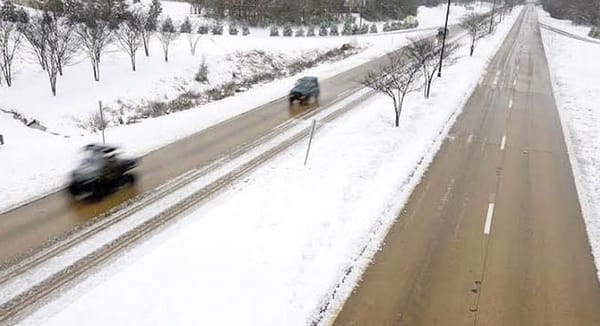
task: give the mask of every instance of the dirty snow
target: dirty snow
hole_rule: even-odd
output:
[[[600,265],[600,89],[598,78],[600,74],[600,44],[587,43],[546,30],[542,29],[542,36],[550,68],[554,91],[560,115],[582,209],[590,243],[597,267]],[[538,14],[544,17],[542,22],[556,28],[562,29],[573,34],[581,34],[584,29],[580,26],[575,26],[567,22],[550,18],[546,12],[539,8]]]
[[[520,10],[514,10],[491,37],[482,39],[474,57],[467,57],[468,49],[464,43],[458,63],[446,69],[444,79],[434,81],[431,100],[424,100],[418,91],[407,98],[399,129],[393,127],[393,111],[387,97],[375,96],[342,118],[325,125],[318,131],[307,168],[302,166],[306,144],[298,144],[249,175],[209,202],[201,206],[151,240],[119,258],[104,269],[25,320],[22,324],[77,325],[83,321],[89,325],[305,325],[313,321],[323,303],[350,266],[354,270],[342,286],[323,321],[327,322],[330,313],[341,305],[370,258],[376,250],[387,229],[419,180],[478,81],[487,64],[507,34]]]

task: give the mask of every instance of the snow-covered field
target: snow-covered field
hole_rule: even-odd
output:
[[[600,83],[598,79],[600,75],[600,44],[587,43],[546,30],[542,29],[542,35],[552,78],[554,91],[570,156],[579,196],[590,242],[595,259],[596,266],[600,266]],[[574,34],[585,34],[585,28],[551,18],[545,11],[538,9],[540,21],[550,26],[562,29]]]
[[[437,151],[448,131],[520,12],[518,7],[498,28],[495,34],[481,40],[474,57],[468,57],[467,45],[463,44],[457,64],[446,69],[444,79],[434,81],[431,98],[425,101],[419,91],[407,97],[400,128],[393,128],[393,110],[387,97],[375,96],[342,118],[323,126],[316,135],[308,166],[302,167],[306,143],[295,146],[249,175],[209,202],[198,208],[157,236],[121,257],[24,321],[23,324],[66,325],[138,325],[307,325],[319,317],[319,311],[351,266],[352,272],[345,279],[321,320],[324,324],[342,304],[408,197]]]
[[[34,64],[24,59],[16,65],[14,87],[0,87],[0,109],[16,111],[28,119],[36,119],[57,135],[28,128],[8,115],[0,112],[0,134],[4,134],[5,144],[0,149],[0,212],[22,204],[63,186],[67,182],[68,174],[79,161],[79,150],[83,145],[100,140],[100,136],[79,127],[79,121],[88,119],[98,111],[98,101],[103,101],[103,105],[116,109],[120,103],[136,104],[145,101],[170,99],[188,90],[198,91],[230,81],[241,56],[256,49],[269,52],[283,62],[318,51],[324,51],[349,43],[362,47],[361,52],[341,61],[322,64],[303,73],[323,79],[371,60],[406,43],[409,37],[418,37],[430,32],[416,31],[405,34],[382,34],[375,36],[327,37],[304,38],[268,37],[263,35],[239,36],[205,36],[201,39],[196,56],[190,56],[186,38],[182,37],[171,46],[169,63],[163,62],[160,45],[156,39],[152,42],[151,57],[138,54],[137,73],[130,70],[128,56],[117,51],[109,52],[101,61],[101,82],[93,81],[90,65],[85,57],[75,65],[66,67],[64,77],[58,79],[58,96],[51,96],[46,75]],[[141,155],[286,94],[297,77],[291,77],[274,82],[262,84],[236,96],[170,115],[146,120],[136,124],[111,127],[106,131],[108,142],[122,146],[125,151],[133,155]],[[442,20],[446,8],[440,6],[435,8],[420,8],[418,18],[422,27],[435,27]],[[189,11],[188,4],[164,1],[165,14],[181,20]],[[209,85],[202,85],[192,80],[204,55],[209,71]],[[453,6],[451,13],[451,23],[456,22],[467,12],[462,6]],[[475,9],[481,11],[488,9],[484,4]]]

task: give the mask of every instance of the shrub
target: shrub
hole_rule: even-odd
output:
[[[222,23],[219,22],[213,25],[212,24],[211,30],[214,35],[222,35],[224,29]]]
[[[276,26],[272,26],[270,29],[270,36],[279,36],[279,28]]]
[[[314,37],[316,35],[315,32],[315,27],[313,26],[309,26],[307,32],[307,37]]]
[[[305,32],[303,28],[301,27],[300,27],[296,30],[295,35],[297,37],[301,37],[305,36]]]
[[[239,31],[239,30],[236,24],[232,23],[229,26],[229,35],[238,35]]]
[[[248,26],[244,25],[242,28],[242,35],[245,36],[250,35],[250,30]]]
[[[588,35],[589,36],[593,38],[599,38],[600,40],[600,28],[595,26],[593,26],[590,31]]]
[[[387,32],[390,31],[390,26],[389,22],[385,22],[383,26],[383,32]]]
[[[339,36],[338,26],[335,24],[331,26],[330,31],[330,35],[335,36]]]
[[[327,36],[328,34],[328,29],[326,25],[325,24],[321,24],[319,30],[319,36]]]
[[[283,29],[283,36],[289,37],[293,36],[293,31],[291,25],[287,24],[289,25],[285,25]]]
[[[204,35],[209,33],[209,27],[207,25],[203,24],[198,27],[198,31],[196,31],[200,34]]]
[[[378,33],[378,29],[376,24],[372,24],[370,28],[370,33]]]
[[[353,26],[349,21],[345,21],[343,25],[342,35],[350,35],[352,34]]]
[[[197,72],[196,73],[194,77],[194,80],[201,83],[208,83],[208,68],[205,61],[205,60],[204,56]]]
[[[366,24],[362,25],[359,29],[359,34],[367,34],[369,31],[369,26]]]

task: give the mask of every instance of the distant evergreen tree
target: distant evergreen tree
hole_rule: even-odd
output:
[[[202,24],[198,26],[198,33],[204,35],[209,33],[209,26],[206,25],[206,24]]]
[[[328,34],[328,29],[326,25],[325,24],[321,24],[319,28],[319,36],[327,36]]]
[[[343,25],[342,34],[343,35],[351,35],[352,33],[352,23],[349,21],[345,21]]]
[[[330,27],[330,33],[328,33],[332,36],[339,36],[339,33],[337,24],[335,24]]]
[[[183,33],[192,33],[192,25],[188,17],[186,17],[184,21],[181,25],[180,28],[180,32]]]
[[[238,25],[234,23],[230,23],[229,28],[229,35],[237,35],[239,34],[239,30],[237,26]]]

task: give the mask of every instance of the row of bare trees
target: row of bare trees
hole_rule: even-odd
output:
[[[130,57],[132,71],[136,71],[136,54],[143,47],[146,56],[150,55],[149,42],[156,33],[163,48],[165,61],[168,61],[168,52],[170,44],[180,33],[169,17],[159,22],[158,18],[162,10],[159,0],[153,0],[151,5],[145,6],[140,3],[135,3],[128,8],[122,0],[116,0],[103,2],[85,3],[74,0],[49,0],[39,13],[30,14],[7,0],[0,7],[0,84],[5,83],[9,88],[13,83],[13,64],[17,56],[27,59],[34,59],[47,74],[53,95],[56,95],[56,85],[58,77],[63,75],[64,67],[74,63],[82,56],[87,57],[91,65],[94,81],[100,81],[100,63],[103,55],[109,46],[114,44]],[[190,44],[193,54],[199,41],[195,38]],[[192,23],[188,22],[190,29]]]
[[[442,49],[438,42],[432,38],[411,40],[410,44],[399,50],[387,54],[387,62],[378,69],[370,71],[362,81],[363,85],[391,98],[395,114],[395,127],[399,126],[402,109],[406,95],[422,88],[424,98],[429,99],[433,81],[441,64],[453,64],[452,58],[456,53],[459,47],[456,42],[447,43],[441,61]],[[488,27],[493,18],[490,14],[472,14],[465,16],[460,24],[470,37],[470,55],[473,55],[478,40],[490,33]]]

